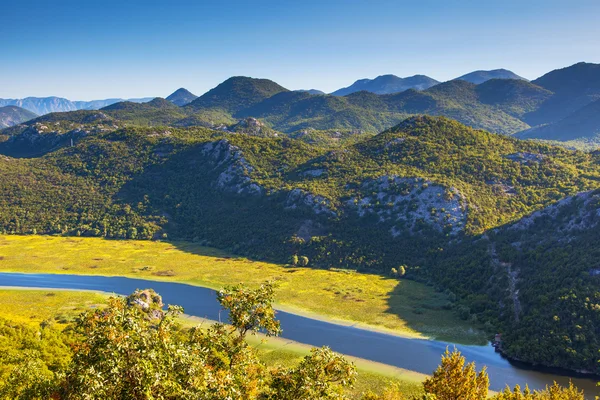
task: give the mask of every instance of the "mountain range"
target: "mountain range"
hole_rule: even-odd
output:
[[[40,109],[40,115],[52,109],[105,109],[107,116],[125,122],[141,125],[204,126],[235,130],[240,126],[239,122],[248,118],[258,119],[263,126],[262,132],[280,132],[298,137],[298,132],[321,132],[325,135],[347,135],[348,132],[374,134],[395,125],[411,115],[446,116],[472,127],[504,134],[516,134],[520,138],[533,138],[566,142],[565,145],[594,147],[597,143],[598,124],[593,103],[600,99],[600,64],[579,63],[572,66],[550,72],[530,82],[504,70],[478,71],[448,82],[438,83],[428,88],[412,88],[395,93],[378,94],[371,91],[395,90],[388,85],[414,79],[411,83],[435,83],[425,77],[399,78],[389,75],[370,80],[357,81],[368,89],[341,96],[324,94],[318,91],[289,90],[271,80],[242,77],[232,77],[199,97],[182,88],[168,96],[169,107],[163,102],[136,106],[132,100],[122,107],[111,107],[117,99],[89,102],[71,102],[65,99],[49,98],[47,103],[37,99],[24,99],[18,103]],[[476,85],[468,80],[486,80]]]
[[[86,101],[72,101],[64,98],[56,97],[28,97],[21,99],[0,99],[0,107],[7,106],[17,106],[32,112],[38,115],[42,115],[54,112],[64,112],[80,110],[90,110],[99,109],[114,103],[120,102],[126,100],[120,98]],[[140,98],[136,99],[128,99],[128,101],[143,103],[152,100],[152,98]]]

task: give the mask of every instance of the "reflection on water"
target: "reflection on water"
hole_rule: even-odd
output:
[[[566,386],[570,379],[590,396],[596,393],[595,380],[582,377],[569,377],[552,371],[529,368],[512,364],[495,352],[492,346],[468,346],[436,341],[412,339],[311,319],[281,311],[276,314],[283,328],[282,337],[314,346],[328,346],[338,352],[428,374],[432,372],[439,364],[441,355],[447,347],[457,347],[470,362],[474,360],[479,368],[487,366],[492,390],[501,390],[507,385],[512,387],[518,383],[523,388],[527,383],[531,389],[541,389],[555,381]],[[11,286],[68,289],[96,290],[126,295],[139,288],[152,288],[163,296],[164,303],[180,305],[184,307],[186,314],[215,320],[224,319],[214,291],[210,289],[180,283],[160,282],[120,277],[34,274],[0,273],[0,286]]]

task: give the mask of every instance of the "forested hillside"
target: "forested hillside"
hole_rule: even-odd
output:
[[[594,370],[589,353],[599,333],[591,315],[584,324],[576,322],[595,302],[594,281],[569,280],[568,276],[580,276],[589,259],[583,257],[575,268],[565,262],[556,265],[556,276],[537,266],[539,247],[521,239],[522,255],[504,245],[511,231],[503,227],[572,195],[600,187],[600,165],[597,153],[575,152],[540,143],[519,140],[474,129],[443,117],[413,117],[382,133],[340,143],[304,141],[271,134],[266,137],[200,128],[133,126],[142,113],[148,121],[181,109],[166,100],[157,99],[147,104],[118,103],[104,110],[48,115],[25,126],[6,129],[0,161],[0,233],[37,233],[136,239],[173,238],[190,240],[256,258],[287,262],[293,255],[306,256],[310,267],[368,270],[387,274],[393,266],[404,265],[408,277],[430,283],[457,296],[456,311],[466,318],[478,318],[492,332],[497,329],[507,332],[505,352],[520,359],[568,368]],[[579,343],[564,353],[527,353],[542,336],[561,341],[547,325],[520,322],[543,314],[562,319],[564,330],[580,324]],[[558,312],[565,291],[591,298],[584,303],[572,302],[572,314]],[[500,272],[506,263],[513,263],[525,279],[512,280],[512,275]],[[509,303],[507,298],[514,289],[519,285],[520,303]],[[537,263],[519,265],[519,257],[532,258]],[[523,313],[510,314],[511,304]],[[547,300],[540,300],[538,290],[543,290]],[[309,95],[286,91],[280,95]],[[556,264],[561,257],[547,259]],[[459,82],[469,89],[475,85]]]
[[[472,312],[482,321],[497,328],[503,335],[503,352],[512,358],[536,364],[566,368],[599,374],[598,351],[600,344],[600,270],[596,261],[600,253],[597,243],[599,233],[600,197],[597,189],[564,199],[513,224],[500,227],[472,240],[467,240],[438,254],[432,262],[428,276],[463,299],[465,316]]]

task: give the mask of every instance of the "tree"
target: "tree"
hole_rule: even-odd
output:
[[[395,278],[398,277],[398,270],[395,268],[391,268],[390,272],[390,276]]]
[[[404,277],[406,273],[406,267],[402,265],[398,267],[398,277]]]
[[[167,312],[162,311],[162,299],[152,290],[137,291],[127,298],[109,298],[107,307],[86,312],[78,318],[75,328],[83,340],[75,344],[73,360],[67,374],[65,383],[62,387],[62,397],[72,399],[98,399],[119,398],[142,399],[171,398],[177,393],[189,393],[201,389],[203,378],[207,372],[202,359],[194,355],[175,335],[175,317],[183,311],[178,307],[169,307]],[[193,378],[185,371],[195,371]]]
[[[175,319],[183,310],[177,306],[169,306],[165,311],[161,296],[151,290],[138,290],[126,298],[114,297],[109,299],[106,307],[88,311],[79,316],[73,330],[73,353],[68,366],[64,366],[61,358],[53,357],[45,361],[39,351],[6,351],[0,354],[0,360],[7,366],[0,373],[8,372],[0,377],[0,399],[84,399],[88,400],[114,399],[155,400],[197,399],[210,400],[233,399],[259,400],[276,399],[345,399],[344,389],[354,384],[356,373],[355,366],[327,348],[315,349],[295,367],[270,370],[258,359],[257,352],[246,340],[247,334],[261,331],[268,335],[277,335],[282,331],[273,310],[274,285],[268,281],[254,290],[240,285],[223,289],[217,293],[219,302],[228,312],[230,324],[216,323],[208,327],[201,326],[184,330]],[[14,338],[39,336],[34,330],[14,331]],[[48,344],[55,344],[54,331],[40,337],[49,336]],[[49,370],[48,366],[55,366],[56,371]]]
[[[275,318],[275,311],[272,306],[274,299],[274,292],[275,288],[274,284],[270,282],[266,282],[257,289],[253,290],[249,289],[242,285],[234,286],[220,290],[217,294],[218,300],[223,307],[229,311],[229,319],[233,328],[238,331],[241,339],[245,338],[247,332],[257,333],[260,329],[268,336],[275,336],[281,333],[280,323]]]
[[[489,379],[485,367],[481,372],[477,373],[474,363],[465,364],[466,360],[456,348],[451,354],[447,348],[445,353],[442,357],[441,363],[430,378],[426,379],[423,384],[426,393],[435,395],[438,400],[480,400],[487,398],[489,383]]]
[[[579,390],[570,382],[568,387],[561,387],[555,381],[552,386],[548,387],[544,390],[532,392],[526,387],[523,392],[518,385],[511,391],[508,387],[504,391],[493,397],[493,400],[585,400],[584,392]]]
[[[299,259],[297,255],[296,254],[292,255],[292,256],[290,261],[293,266],[294,266],[298,265]]]
[[[300,256],[302,257],[299,257],[299,265],[303,267],[304,267],[308,266],[309,262],[309,261],[308,257],[304,256]]]
[[[270,392],[263,398],[271,400],[307,400],[330,399],[346,399],[342,389],[354,385],[357,374],[355,366],[339,355],[334,353],[329,348],[325,347],[320,349],[315,348],[311,350],[311,354],[305,357],[297,368],[275,370],[273,374]]]

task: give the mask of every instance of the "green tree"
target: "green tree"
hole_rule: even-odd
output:
[[[269,369],[258,359],[256,350],[246,342],[246,334],[260,331],[270,335],[277,335],[282,331],[273,310],[274,286],[269,281],[254,290],[239,285],[218,291],[218,300],[229,313],[229,324],[216,323],[210,326],[184,329],[178,324],[176,318],[183,310],[177,306],[169,306],[165,312],[161,296],[151,290],[138,290],[126,298],[113,297],[108,300],[108,306],[84,312],[77,320],[73,330],[73,356],[69,363],[53,354],[46,356],[42,350],[10,350],[16,339],[23,338],[25,344],[32,341],[39,347],[45,334],[51,338],[48,344],[55,344],[53,333],[43,334],[28,328],[21,331],[7,331],[0,322],[0,350],[10,349],[0,353],[0,399],[79,399],[83,400],[118,399],[151,400],[200,399],[211,400],[234,399],[260,400],[275,399],[344,399],[344,389],[353,385],[356,378],[355,366],[327,348],[315,349],[295,367]]]
[[[474,363],[465,364],[466,360],[456,348],[451,354],[447,348],[442,358],[440,366],[436,369],[431,377],[426,379],[423,384],[426,393],[434,394],[438,400],[481,400],[487,397],[489,385],[489,380],[485,367],[481,372],[477,373]]]
[[[218,300],[223,307],[229,311],[229,317],[232,327],[237,330],[241,339],[245,338],[247,332],[257,333],[259,329],[269,336],[279,335],[281,332],[280,322],[275,319],[275,312],[272,306],[274,299],[274,293],[275,287],[273,283],[268,282],[261,285],[258,289],[252,290],[242,285],[234,286],[220,290],[217,295]]]
[[[406,273],[406,267],[402,265],[398,267],[398,277],[404,277]]]
[[[544,390],[531,392],[527,387],[522,391],[518,385],[511,391],[508,387],[502,392],[493,397],[493,400],[585,400],[584,392],[578,389],[570,382],[568,387],[562,387],[555,382],[552,386],[548,387]]]
[[[354,384],[357,374],[355,366],[339,355],[332,352],[328,347],[318,349],[312,349],[310,355],[305,357],[301,363],[295,368],[276,370],[273,374],[270,392],[263,398],[271,400],[308,400],[331,399],[346,399],[343,389]]]
[[[302,257],[299,257],[299,265],[303,267],[304,267],[308,266],[309,262],[309,261],[308,257],[304,256],[300,256]]]

